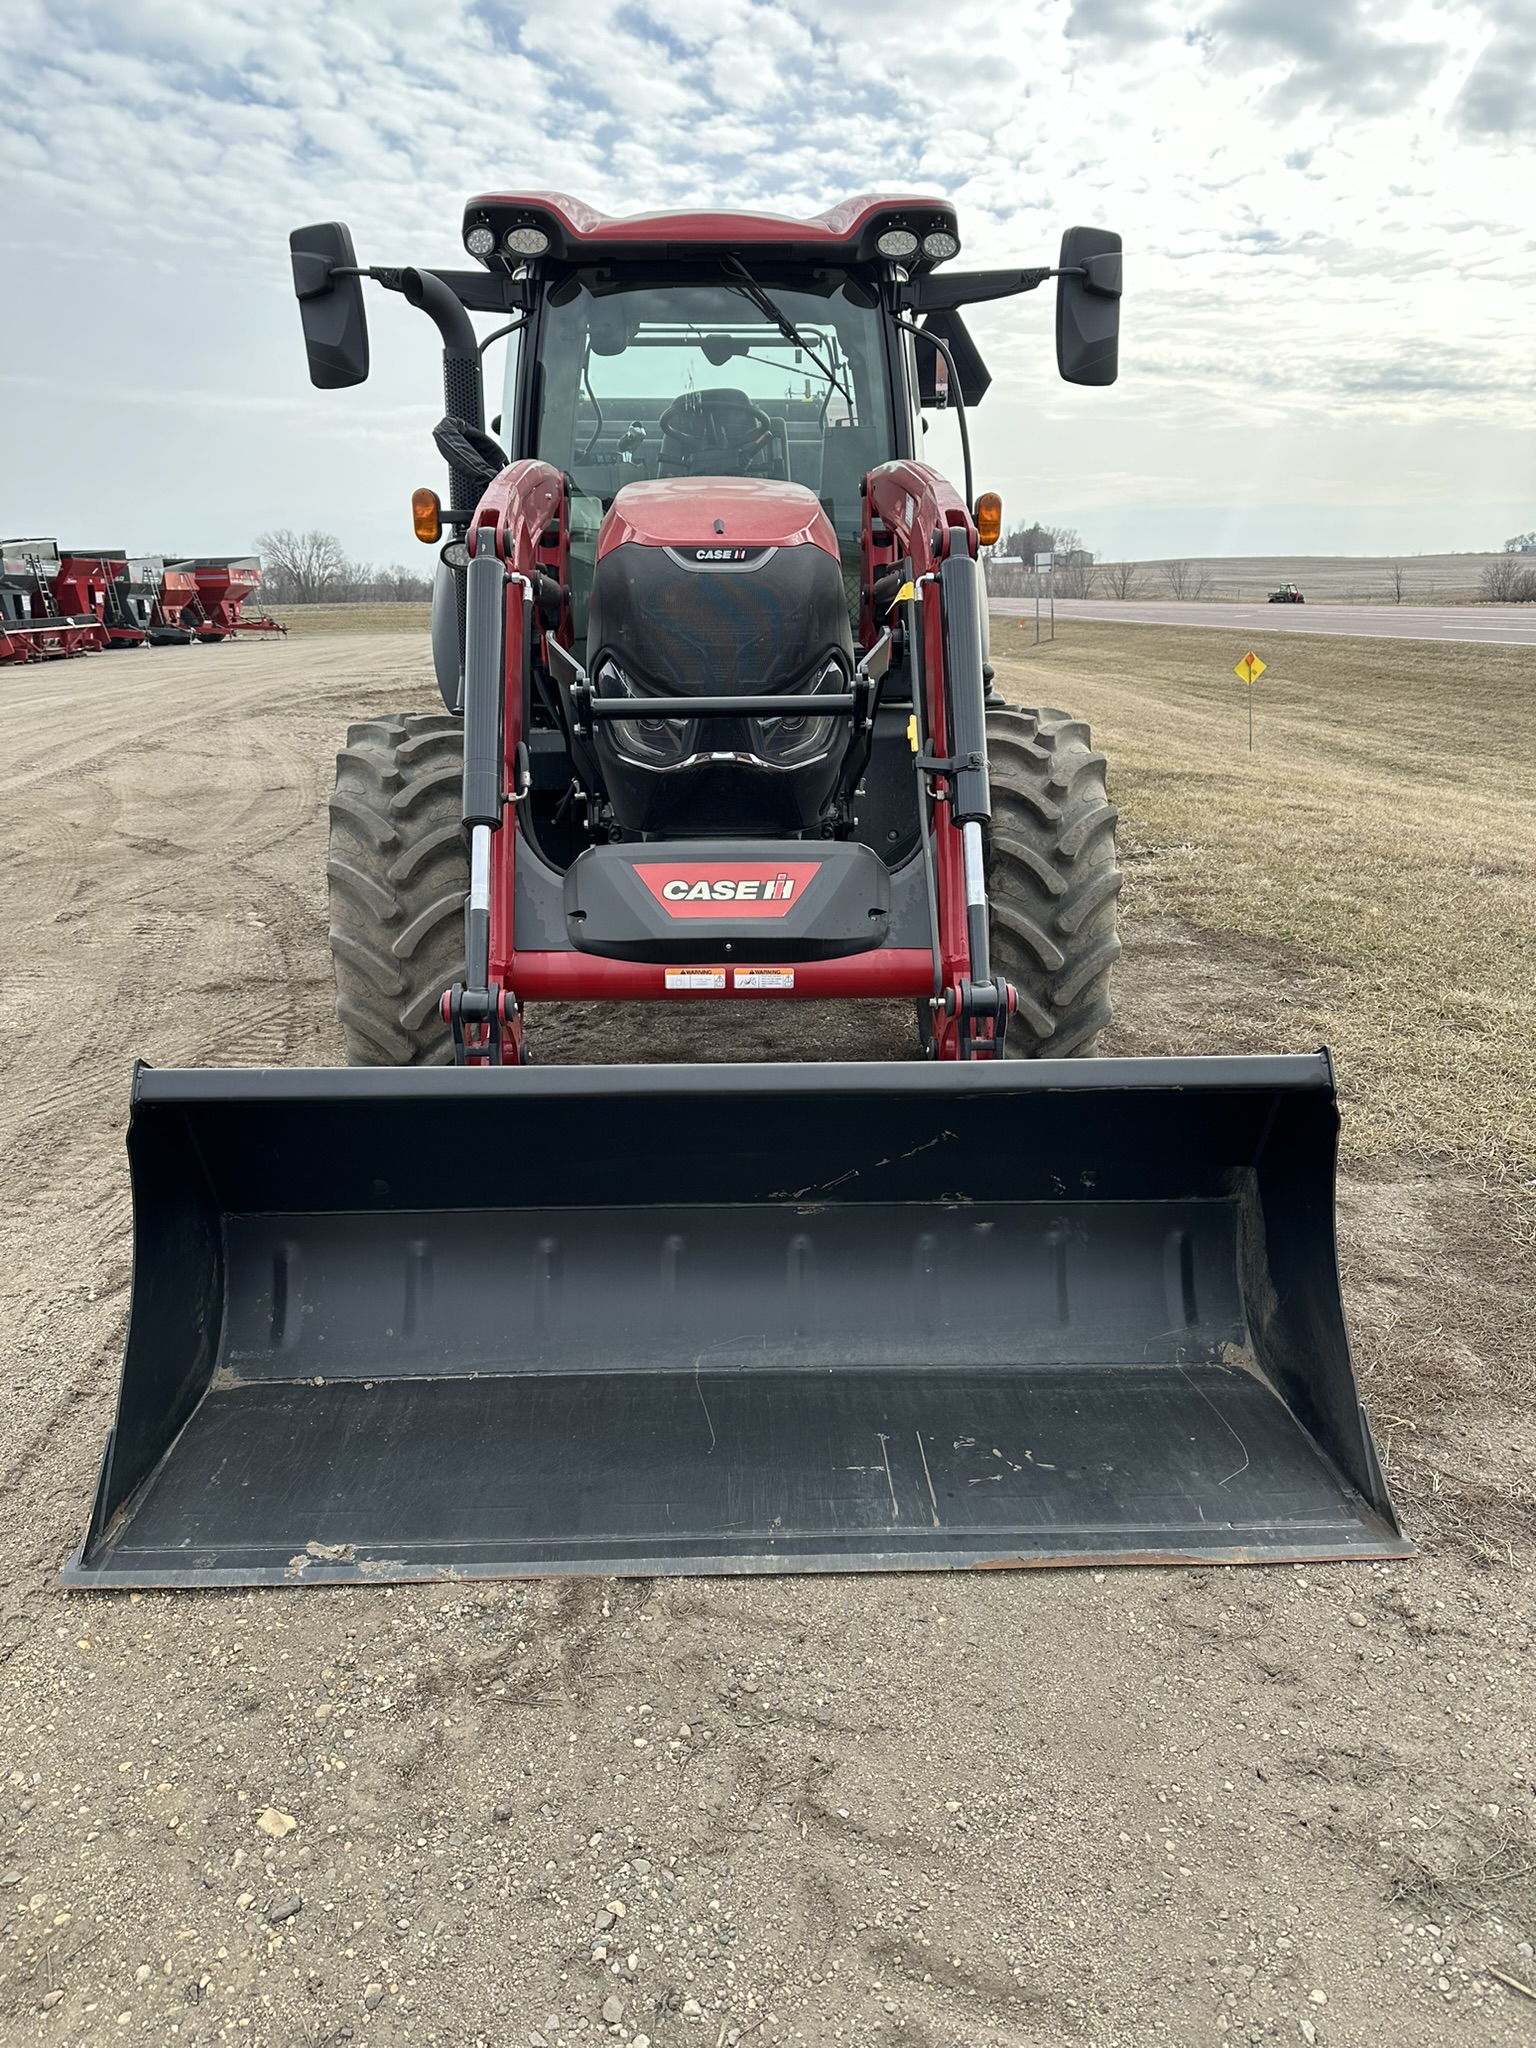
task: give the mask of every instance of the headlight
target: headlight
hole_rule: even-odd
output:
[[[918,251],[919,241],[915,233],[904,229],[890,229],[881,234],[877,241],[877,249],[881,255],[894,259],[907,259]]]
[[[797,714],[789,717],[753,719],[755,751],[764,763],[778,768],[805,765],[824,756],[831,748],[839,722],[837,718]],[[836,663],[829,663],[809,686],[809,692],[837,692],[847,687],[847,679]]]
[[[615,751],[635,765],[650,767],[674,766],[686,757],[689,722],[639,717],[610,721],[607,728]],[[597,678],[598,695],[635,697],[636,693],[619,670],[612,663],[605,663]]]
[[[935,263],[950,260],[959,252],[959,239],[947,230],[933,231],[924,237],[921,245],[924,256]]]
[[[777,767],[804,765],[821,757],[829,750],[837,721],[831,717],[811,717],[797,715],[789,718],[754,720],[757,753],[765,763]]]
[[[621,756],[637,765],[650,767],[674,765],[684,759],[684,737],[688,728],[683,722],[658,719],[612,720],[609,727],[615,749]]]
[[[509,229],[503,238],[503,248],[509,254],[525,257],[536,257],[546,252],[550,245],[550,237],[543,229],[532,226],[522,226]]]
[[[495,233],[488,225],[480,224],[469,229],[465,236],[465,247],[472,256],[478,259],[484,259],[492,254],[496,245]]]

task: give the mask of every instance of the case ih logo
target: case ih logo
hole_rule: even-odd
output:
[[[636,872],[647,889],[672,918],[784,918],[823,863],[812,861],[774,865],[718,863],[637,863]]]
[[[772,550],[764,546],[699,545],[669,551],[686,563],[705,565],[716,564],[738,564],[754,562]]]

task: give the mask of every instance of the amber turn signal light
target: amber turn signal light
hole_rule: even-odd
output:
[[[979,545],[994,546],[999,542],[1002,532],[1002,501],[998,493],[983,493],[977,500],[974,515]]]
[[[440,501],[436,491],[421,486],[412,493],[412,519],[415,536],[419,541],[429,544],[436,543],[441,537],[442,526]]]

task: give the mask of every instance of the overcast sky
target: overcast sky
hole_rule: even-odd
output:
[[[374,562],[430,560],[409,534],[409,489],[441,475],[427,435],[441,407],[434,330],[396,296],[371,293],[374,377],[358,391],[320,394],[309,387],[285,254],[288,228],[318,218],[350,221],[361,261],[461,265],[460,208],[474,191],[559,187],[615,213],[707,202],[807,214],[860,190],[929,190],[957,200],[968,265],[1048,260],[1069,222],[1118,228],[1128,251],[1120,384],[1111,392],[1073,391],[1055,379],[1048,292],[972,316],[996,380],[974,423],[979,484],[1002,490],[1009,516],[1070,520],[1099,554],[1139,556],[1281,550],[1376,553],[1493,547],[1536,518],[1536,0],[1044,0],[1039,6],[956,0],[936,13],[853,0],[440,0],[6,0],[0,132],[0,532],[186,553],[241,551],[268,525],[322,526]]]

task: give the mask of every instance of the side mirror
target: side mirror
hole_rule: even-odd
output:
[[[1064,232],[1060,256],[1056,324],[1056,342],[1059,372],[1063,380],[1086,386],[1106,386],[1116,382],[1122,277],[1122,244],[1120,235],[1097,228],[1073,227]]]
[[[369,350],[362,278],[356,275],[337,275],[338,270],[355,269],[356,261],[349,229],[341,223],[321,223],[298,228],[289,235],[295,294],[299,301],[311,382],[321,389],[347,388],[364,382],[369,374]]]

